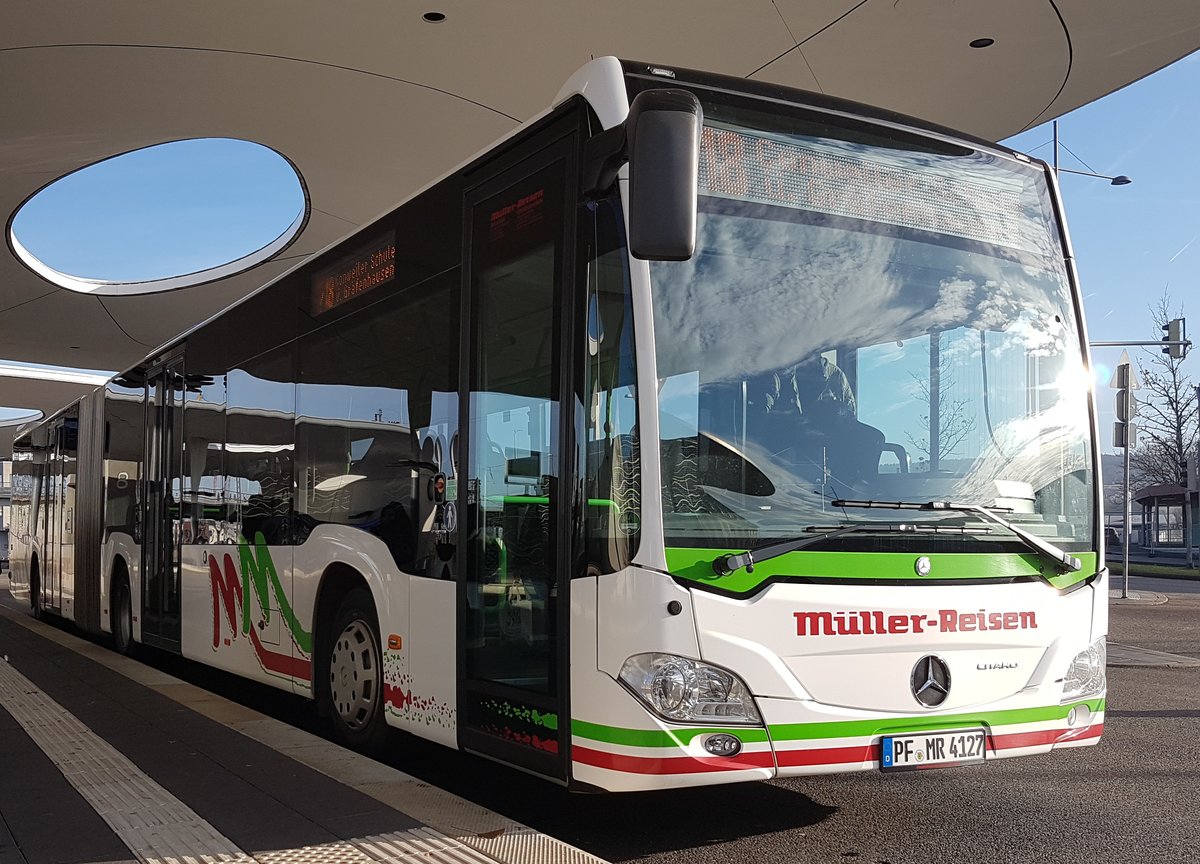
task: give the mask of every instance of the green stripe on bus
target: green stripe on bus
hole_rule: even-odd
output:
[[[813,723],[780,724],[769,727],[774,741],[862,737],[889,732],[901,732],[943,729],[957,726],[982,724],[992,727],[1015,725],[1065,719],[1072,708],[1083,705],[1094,711],[1102,711],[1105,704],[1104,698],[1053,706],[925,717],[893,718],[874,720],[839,721]]]
[[[615,727],[574,719],[571,724],[573,736],[608,743],[629,746],[654,747],[686,746],[697,736],[718,733],[734,734],[744,742],[764,742],[768,740],[766,731],[761,727],[741,727],[683,728],[667,731]]]
[[[770,739],[777,741],[867,737],[888,732],[916,732],[980,724],[995,727],[1064,719],[1073,707],[1084,706],[1095,713],[1104,710],[1106,699],[1095,699],[1053,706],[937,716],[770,725]],[[633,747],[661,747],[686,746],[697,736],[721,732],[735,735],[744,742],[764,742],[768,740],[767,731],[759,727],[685,728],[667,731],[615,727],[574,719],[571,725],[574,737]]]
[[[682,547],[667,547],[666,554],[668,569],[674,576],[737,594],[752,593],[767,581],[790,577],[846,580],[889,580],[915,582],[921,581],[914,570],[915,554],[883,552],[877,553],[814,551],[803,550],[789,553],[754,565],[753,574],[742,568],[726,576],[718,576],[711,567],[715,559],[728,553],[739,554],[746,550]],[[933,568],[928,577],[932,580],[986,580],[1028,577],[1043,579],[1057,589],[1063,589],[1090,577],[1096,572],[1097,556],[1094,552],[1078,553],[1083,568],[1079,572],[1059,573],[1039,555],[1028,553],[990,554],[974,553],[946,553],[929,555]]]

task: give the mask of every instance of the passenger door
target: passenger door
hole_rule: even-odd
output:
[[[45,535],[39,577],[41,595],[40,600],[41,607],[56,613],[62,613],[62,567],[65,509],[65,481],[63,467],[67,421],[64,417],[57,420],[50,429],[50,441],[43,493],[46,508]]]
[[[569,727],[567,637],[571,525],[575,506],[573,413],[560,411],[572,375],[569,323],[574,313],[571,285],[576,180],[574,127],[562,128],[555,141],[535,155],[505,169],[467,193],[468,259],[464,297],[465,399],[461,400],[466,489],[459,489],[461,516],[460,550],[466,554],[459,581],[459,733],[461,746],[552,777],[566,778]]]
[[[145,426],[141,507],[142,639],[148,644],[178,652],[180,647],[180,619],[181,513],[184,382],[182,357],[175,357],[149,369],[145,385]]]

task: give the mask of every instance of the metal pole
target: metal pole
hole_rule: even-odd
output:
[[[1059,146],[1058,121],[1054,120],[1052,125],[1053,131],[1053,166],[1056,178],[1059,172]]]
[[[1131,528],[1130,468],[1130,442],[1126,439],[1124,450],[1123,462],[1124,482],[1124,526],[1123,549],[1123,578],[1122,599],[1129,599],[1129,551]]]
[[[1189,519],[1191,518],[1190,505],[1191,501],[1193,472],[1200,478],[1200,437],[1198,437],[1194,455],[1195,472],[1185,470],[1185,504],[1188,509]],[[1189,568],[1194,568],[1196,560],[1193,555],[1193,546],[1192,527],[1190,521],[1189,522],[1185,539],[1187,544],[1187,556]],[[1196,385],[1197,412],[1200,413],[1200,385]],[[1200,482],[1196,490],[1200,492]]]
[[[1186,471],[1185,469],[1184,492],[1183,523],[1184,540],[1186,551],[1186,562],[1190,570],[1193,565],[1191,537],[1191,519],[1190,494],[1186,480]]]

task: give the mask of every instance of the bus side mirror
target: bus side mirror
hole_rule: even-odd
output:
[[[695,252],[697,211],[699,150],[703,118],[702,106],[692,93],[682,90],[660,89],[641,92],[633,101],[625,124],[630,168],[629,201],[629,242],[632,255],[642,260],[681,261],[690,259]]]
[[[587,142],[582,173],[582,193],[587,197],[610,195],[621,167],[628,161],[630,175],[628,208],[630,249],[634,257],[644,260],[680,261],[692,258],[695,248],[699,150],[703,118],[702,106],[693,94],[685,90],[659,89],[642,92],[634,98],[625,122],[597,134]]]

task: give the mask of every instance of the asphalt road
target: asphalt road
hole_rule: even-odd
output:
[[[1195,595],[1200,594],[1200,576],[1194,579],[1175,578],[1144,577],[1130,574],[1130,590],[1145,590],[1168,594],[1175,593]],[[1122,580],[1121,576],[1113,576],[1110,583],[1112,587],[1120,589]]]
[[[1110,668],[1110,704],[1104,737],[1098,747],[995,762],[973,768],[891,775],[868,773],[633,795],[575,795],[510,769],[397,734],[392,739],[394,766],[613,861],[678,862],[843,862],[885,864],[916,862],[1077,862],[1200,861],[1200,668]],[[1161,606],[1121,605],[1112,607],[1111,640],[1200,658],[1200,595],[1177,595]],[[153,665],[307,729],[317,726],[304,702],[168,657],[157,657]]]

